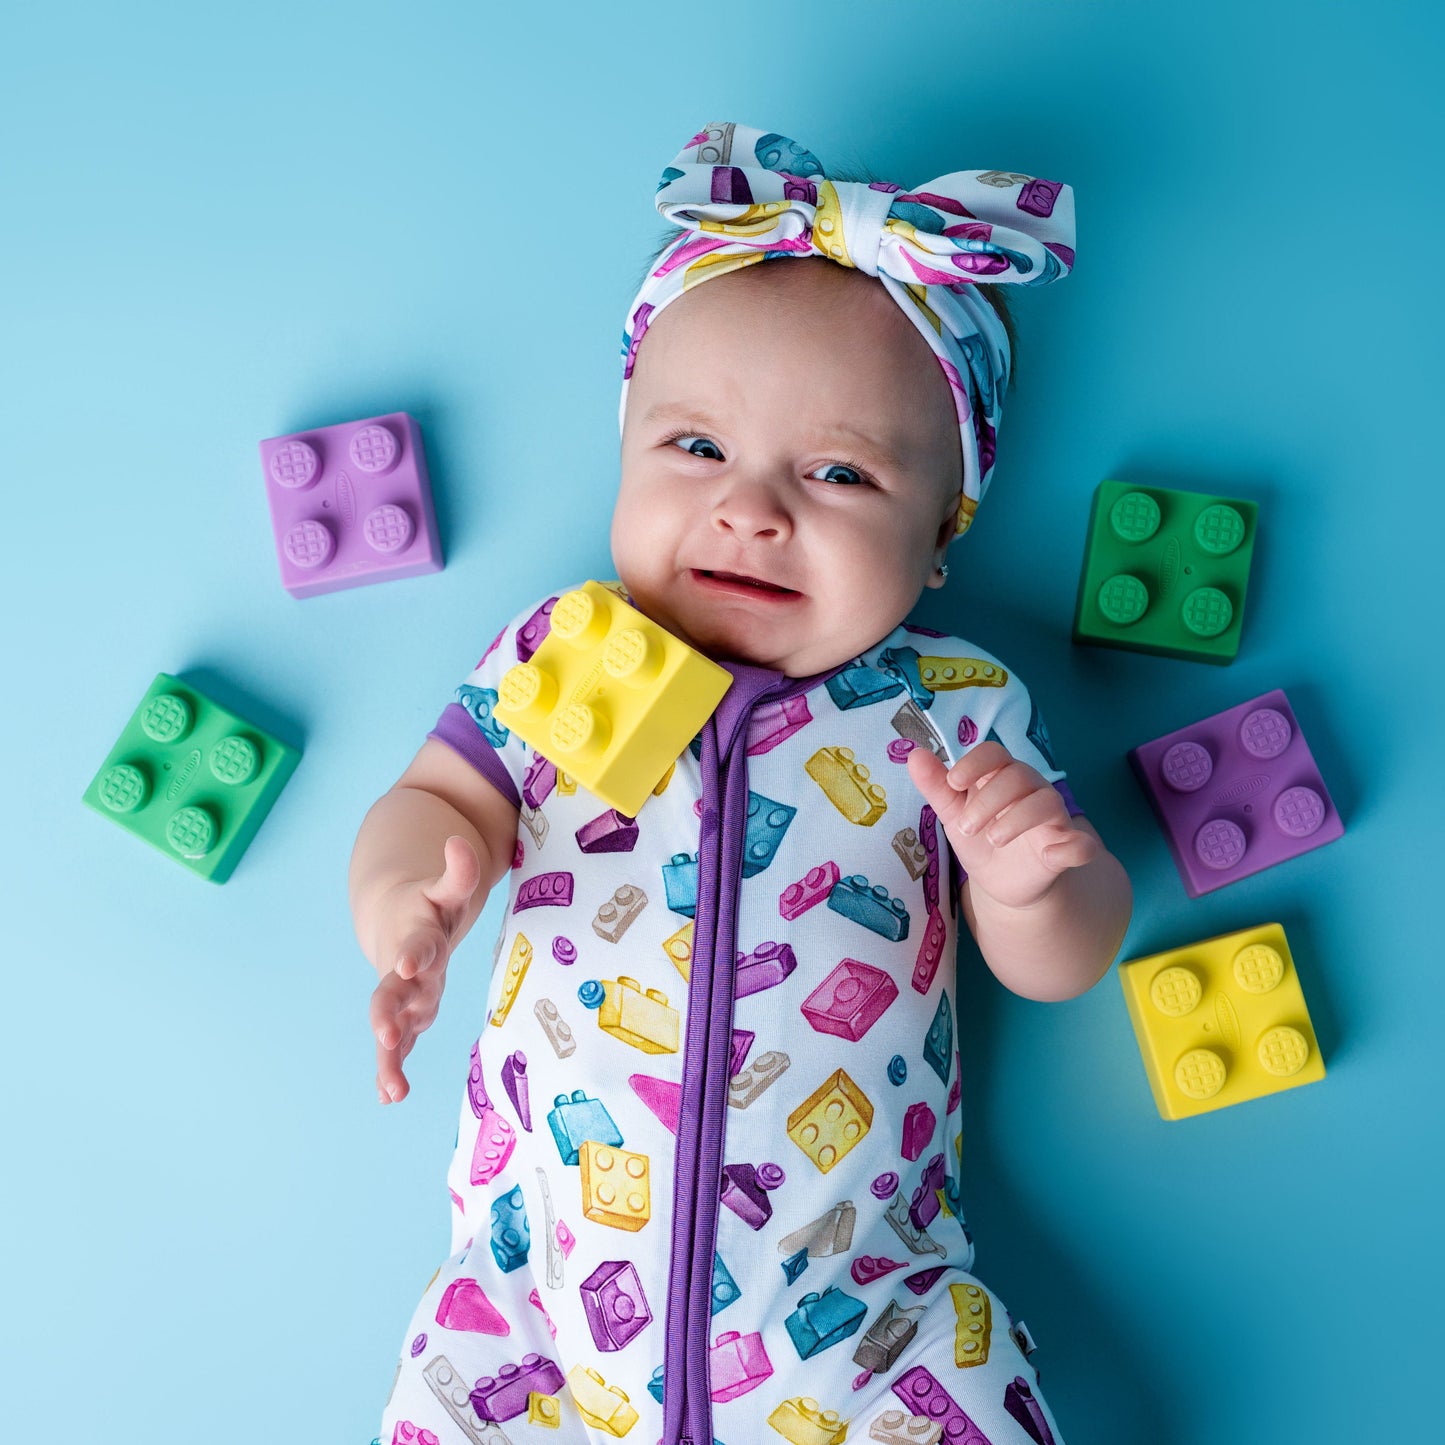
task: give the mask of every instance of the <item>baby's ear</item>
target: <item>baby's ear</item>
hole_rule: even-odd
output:
[[[935,546],[945,550],[957,532],[958,511],[963,495],[961,486],[953,494],[937,531]]]

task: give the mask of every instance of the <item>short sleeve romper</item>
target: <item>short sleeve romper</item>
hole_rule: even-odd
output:
[[[459,689],[433,730],[521,809],[508,903],[449,1170],[453,1250],[425,1291],[408,1331],[384,1420],[383,1442],[501,1445],[507,1440],[688,1445],[891,1440],[948,1445],[1062,1445],[1020,1330],[972,1270],[974,1247],[959,1208],[961,1132],[954,956],[961,871],[902,762],[911,746],[926,746],[951,763],[980,740],[996,738],[1070,797],[1038,711],[1020,680],[976,644],[905,623],[846,665],[805,679],[734,662],[729,693],[633,819],[614,811],[545,760],[491,715],[501,675],[541,644],[554,596],[514,617]]]

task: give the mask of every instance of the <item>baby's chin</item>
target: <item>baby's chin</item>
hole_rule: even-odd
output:
[[[703,610],[694,598],[671,598],[666,588],[653,588],[644,579],[622,580],[639,611],[713,661],[745,664],[783,673],[790,677],[811,677],[851,660],[871,644],[867,639],[854,646],[851,638],[817,636],[805,616],[771,620],[742,606],[736,608],[710,602]]]

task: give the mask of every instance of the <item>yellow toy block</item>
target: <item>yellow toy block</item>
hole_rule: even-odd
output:
[[[579,589],[561,595],[551,612],[550,631],[529,662],[514,666],[502,677],[492,715],[536,750],[619,812],[634,817],[667,771],[710,716],[731,684],[730,673],[669,633],[599,583],[589,580]]]
[[[492,1025],[500,1027],[505,1021],[514,1003],[533,956],[533,947],[524,934],[518,932],[514,938],[508,961],[502,992],[497,1006],[491,1018]]]
[[[689,919],[686,923],[662,942],[662,948],[685,982],[690,982],[690,968],[693,950],[694,920]]]
[[[870,773],[867,767],[856,762],[851,748],[837,746],[819,748],[806,762],[804,767],[841,814],[851,822],[869,827],[886,812],[886,792],[881,786],[869,782]]]
[[[560,1426],[560,1399],[556,1396],[548,1395],[535,1391],[528,1393],[528,1408],[527,1417],[528,1423],[555,1429]]]
[[[822,1172],[826,1173],[864,1137],[871,1126],[874,1111],[870,1100],[843,1069],[838,1069],[788,1116],[786,1133]]]
[[[650,1220],[650,1162],[648,1156],[603,1144],[595,1140],[584,1140],[579,1147],[583,1215],[591,1221],[631,1232],[639,1231]]]
[[[644,991],[637,980],[622,976],[615,980],[602,980],[603,1001],[598,1011],[599,1027],[621,1041],[650,1054],[678,1051],[680,1018],[677,1010],[669,1006],[666,995],[654,988]]]
[[[1157,1108],[1165,1120],[1188,1117],[1324,1078],[1325,1070],[1282,926],[1270,923],[1122,964],[1118,972]]]
[[[597,1372],[578,1363],[567,1373],[567,1382],[578,1410],[586,1423],[615,1437],[625,1436],[639,1419],[637,1411],[628,1403],[629,1397],[621,1389],[607,1385],[605,1379]]]
[[[971,657],[921,656],[918,660],[919,676],[923,686],[931,692],[951,691],[969,687],[983,687],[996,688],[1005,686],[1008,680],[1007,671],[989,660]]]
[[[955,1362],[959,1368],[987,1363],[991,1338],[991,1302],[986,1292],[976,1285],[956,1283],[949,1286],[956,1315]]]
[[[576,781],[569,774],[558,768],[555,791],[559,797],[575,795],[576,790]]]
[[[768,1417],[769,1425],[794,1445],[841,1445],[847,1439],[848,1423],[833,1410],[822,1410],[817,1401],[809,1397],[794,1397],[781,1401]]]

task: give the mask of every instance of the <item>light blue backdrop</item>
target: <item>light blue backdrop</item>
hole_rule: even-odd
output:
[[[446,1248],[445,1166],[498,918],[494,903],[454,966],[442,1017],[411,1059],[411,1099],[379,1107],[365,1010],[374,976],[352,940],[344,882],[353,835],[504,618],[560,578],[607,575],[622,311],[660,224],[650,204],[658,171],[705,120],[745,119],[910,185],[957,167],[1016,169],[1070,181],[1079,206],[1077,273],[1020,301],[1022,348],[994,491],[923,621],[969,633],[1011,661],[1035,689],[1079,798],[1134,877],[1130,957],[1271,919],[1286,926],[1330,1071],[1324,1083],[1179,1124],[1157,1119],[1115,977],[1061,1006],[1017,1000],[965,955],[966,1157],[980,1272],[1034,1329],[1044,1385],[1072,1444],[1393,1441],[1427,1425],[1440,1354],[1441,946],[1431,838],[1438,836],[1441,241],[1439,8],[1423,4],[942,3],[602,7],[257,3],[221,8],[53,3],[9,6],[0,30],[0,395],[11,550],[2,572],[11,703],[4,708],[6,913],[0,1371],[8,1437],[142,1442],[370,1441],[412,1306]],[[1089,496],[1104,476],[1257,498],[1262,522],[1240,658],[1226,669],[1071,646],[1069,628]],[[1278,685],[1288,690],[1348,827],[1343,841],[1197,901],[1188,900],[1123,757],[1127,748]],[[301,766],[229,884],[205,884],[81,807],[81,793],[156,671],[181,671],[305,747]],[[262,437],[399,409],[422,423],[447,555],[442,575],[295,602],[279,586],[255,446]],[[536,283],[528,267],[573,273],[562,288]]]

